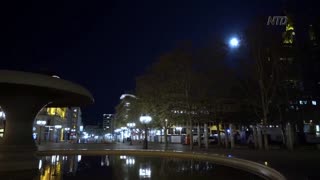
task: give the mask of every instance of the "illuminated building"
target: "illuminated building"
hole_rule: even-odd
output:
[[[82,125],[82,113],[80,108],[78,107],[71,107],[69,112],[68,125],[69,129],[70,127],[69,134],[69,138],[67,139],[71,139],[75,140],[77,139],[79,135],[81,130],[80,128]]]
[[[298,136],[299,142],[303,142],[310,134],[316,135],[316,128],[320,123],[320,108],[319,104],[320,100],[320,48],[319,44],[320,40],[320,17],[312,14],[314,8],[310,7],[310,13],[302,15],[295,11],[297,9],[290,7],[293,5],[288,3],[286,6],[284,13],[288,20],[286,26],[264,27],[265,32],[274,35],[274,44],[268,44],[266,49],[271,50],[262,57],[271,63],[276,62],[272,60],[279,60],[276,74],[280,80],[277,94],[281,94],[276,100],[278,104],[274,105],[275,110],[269,114],[276,114],[276,116],[269,119],[283,125],[284,125],[288,122],[292,123]],[[264,37],[268,37],[267,33]],[[277,118],[281,116],[281,120]],[[313,123],[309,123],[311,119]],[[320,142],[320,138],[318,138],[318,142]]]
[[[309,141],[307,136],[319,136],[319,132],[316,133],[316,128],[320,123],[319,114],[320,116],[320,109],[319,105],[320,99],[320,49],[319,43],[320,39],[320,31],[319,18],[309,14],[307,14],[302,17],[298,17],[294,10],[288,8],[286,14],[288,18],[288,22],[283,33],[283,52],[280,60],[288,66],[287,75],[287,85],[289,100],[288,104],[286,105],[289,110],[290,115],[286,115],[286,118],[290,118],[296,124],[299,141],[302,142],[305,140]],[[309,9],[311,14],[313,8]],[[318,138],[317,142],[320,142],[320,138]]]
[[[34,124],[34,136],[36,139],[41,138],[40,140],[43,142],[58,142],[71,140],[77,138],[77,134],[82,124],[81,115],[81,111],[79,107],[50,107],[46,108],[43,108],[38,114],[35,119]],[[45,123],[44,129],[42,132],[40,125],[36,123],[40,121],[44,121]]]
[[[103,114],[103,129],[104,129],[106,133],[112,133],[113,131],[113,114]]]

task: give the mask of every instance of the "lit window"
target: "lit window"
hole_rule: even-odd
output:
[[[316,106],[317,104],[317,102],[316,101],[312,101],[312,105]]]
[[[286,26],[286,29],[284,33],[283,34],[283,43],[286,44],[293,44],[294,40],[295,32],[294,33],[294,28],[293,24],[290,19],[288,19],[289,21]]]

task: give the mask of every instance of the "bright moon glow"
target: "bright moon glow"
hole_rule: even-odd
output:
[[[231,47],[238,47],[239,45],[239,40],[236,38],[234,37],[230,39],[229,43]]]

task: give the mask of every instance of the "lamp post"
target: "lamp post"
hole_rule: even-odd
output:
[[[46,125],[47,122],[44,120],[37,120],[36,123],[39,127],[39,133],[38,142],[39,146],[41,143],[42,129],[42,127]]]
[[[135,126],[135,123],[127,123],[127,125],[130,129],[130,145],[132,145],[132,128],[136,127]]]
[[[148,149],[147,133],[147,123],[148,125],[151,121],[153,119],[149,116],[142,116],[140,117],[140,121],[143,125],[144,123],[145,129],[145,136],[143,148],[146,149]]]

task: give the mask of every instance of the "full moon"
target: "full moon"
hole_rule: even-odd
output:
[[[239,45],[239,40],[235,37],[234,37],[230,39],[229,44],[231,47],[238,47]]]

